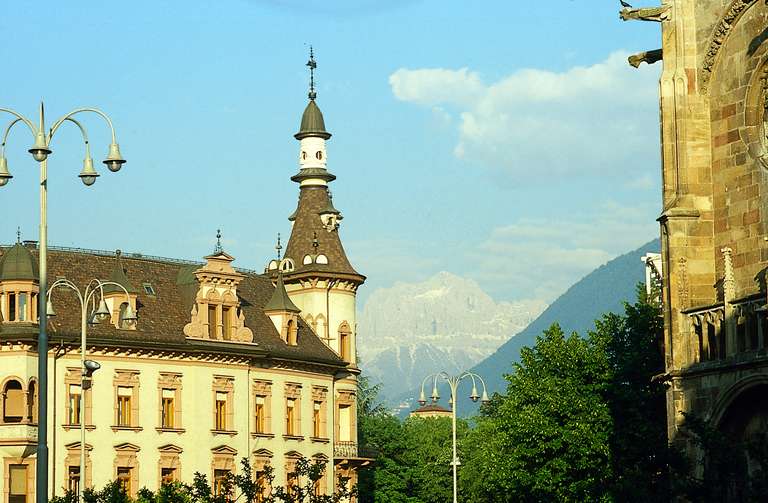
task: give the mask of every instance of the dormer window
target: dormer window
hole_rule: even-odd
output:
[[[205,265],[193,273],[199,287],[191,311],[191,321],[184,328],[184,334],[188,337],[224,341],[253,342],[253,332],[245,326],[245,317],[241,309],[241,304],[237,292],[237,287],[245,276],[235,270],[230,263],[235,259],[219,249],[213,255],[205,257],[207,261]]]
[[[313,260],[311,255],[305,255],[303,261],[303,265],[308,265],[312,264]]]
[[[293,260],[289,258],[286,258],[281,261],[280,266],[280,267],[283,272],[290,272],[294,271],[295,267]]]
[[[151,283],[143,283],[143,287],[144,291],[147,295],[153,296],[157,295]]]
[[[318,264],[326,265],[329,263],[328,260],[327,256],[323,254],[321,254],[317,256],[315,262]]]

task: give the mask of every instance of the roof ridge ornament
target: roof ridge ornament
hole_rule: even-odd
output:
[[[317,95],[315,87],[314,72],[317,67],[316,59],[315,61],[314,57],[313,48],[310,44],[310,57],[306,65],[310,70],[310,87],[308,95],[308,98],[313,101],[316,99]]]
[[[216,238],[217,238],[217,242],[214,249],[214,255],[223,253],[223,248],[221,242],[221,237],[222,237],[220,229],[217,229],[217,233]]]

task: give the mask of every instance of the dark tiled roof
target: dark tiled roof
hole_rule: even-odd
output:
[[[430,412],[449,413],[452,411],[437,404],[428,404],[414,410],[413,413],[425,413]]]
[[[323,225],[319,213],[331,204],[327,188],[322,186],[305,186],[300,189],[298,207],[295,213],[294,225],[286,248],[285,257],[293,260],[295,267],[293,274],[307,272],[341,273],[358,276],[362,282],[365,278],[354,270],[347,257],[339,237],[338,229],[328,232]],[[323,254],[327,256],[329,264],[303,264],[303,258],[307,255]],[[316,234],[319,245],[316,250],[313,246],[313,241]]]
[[[108,323],[88,327],[88,338],[95,343],[113,343],[117,346],[138,344],[148,347],[162,347],[212,351],[221,350],[260,357],[267,357],[319,363],[342,367],[347,365],[315,335],[300,318],[298,332],[298,345],[290,346],[283,342],[270,319],[264,314],[263,309],[272,296],[274,288],[270,278],[248,272],[238,287],[238,293],[245,319],[245,325],[252,330],[255,345],[210,341],[188,340],[183,333],[184,326],[190,321],[197,286],[192,272],[200,267],[156,260],[151,260],[122,256],[121,261],[127,278],[134,284],[151,283],[156,295],[147,295],[143,290],[138,293],[138,320],[136,330],[119,330]],[[117,261],[115,257],[79,252],[49,250],[48,267],[50,284],[58,277],[64,277],[79,285],[85,285],[93,278],[108,278],[115,269]],[[49,321],[49,339],[80,339],[80,308],[76,296],[69,291],[57,289],[52,296],[57,316]],[[30,333],[29,325],[0,324],[0,338]]]

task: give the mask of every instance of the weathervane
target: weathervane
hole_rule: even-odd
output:
[[[314,71],[317,67],[317,64],[314,58],[313,48],[314,47],[310,46],[310,58],[306,65],[310,70],[310,89],[308,94],[309,100],[315,100],[317,95],[315,88],[314,75]]]
[[[21,237],[21,234],[20,227],[17,227],[17,244],[21,242],[20,235]]]
[[[280,261],[281,257],[281,251],[282,249],[280,232],[277,235],[277,244],[275,248],[277,251],[277,258],[278,262]]]
[[[219,254],[223,252],[223,249],[221,243],[221,230],[217,228],[217,236],[216,234],[217,239],[217,243],[214,249],[214,254]]]

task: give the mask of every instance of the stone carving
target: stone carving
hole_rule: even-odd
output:
[[[634,20],[657,22],[666,21],[670,19],[670,14],[671,6],[666,6],[647,8],[623,8],[620,12],[620,17],[623,21]]]
[[[703,94],[708,94],[709,83],[720,49],[731,32],[732,28],[741,16],[756,0],[734,0],[724,16],[716,26],[705,55],[700,77],[701,83],[701,89]]]
[[[661,48],[656,50],[646,51],[629,56],[628,59],[629,64],[635,68],[638,68],[642,62],[644,62],[650,65],[655,63],[663,59],[663,52]]]

